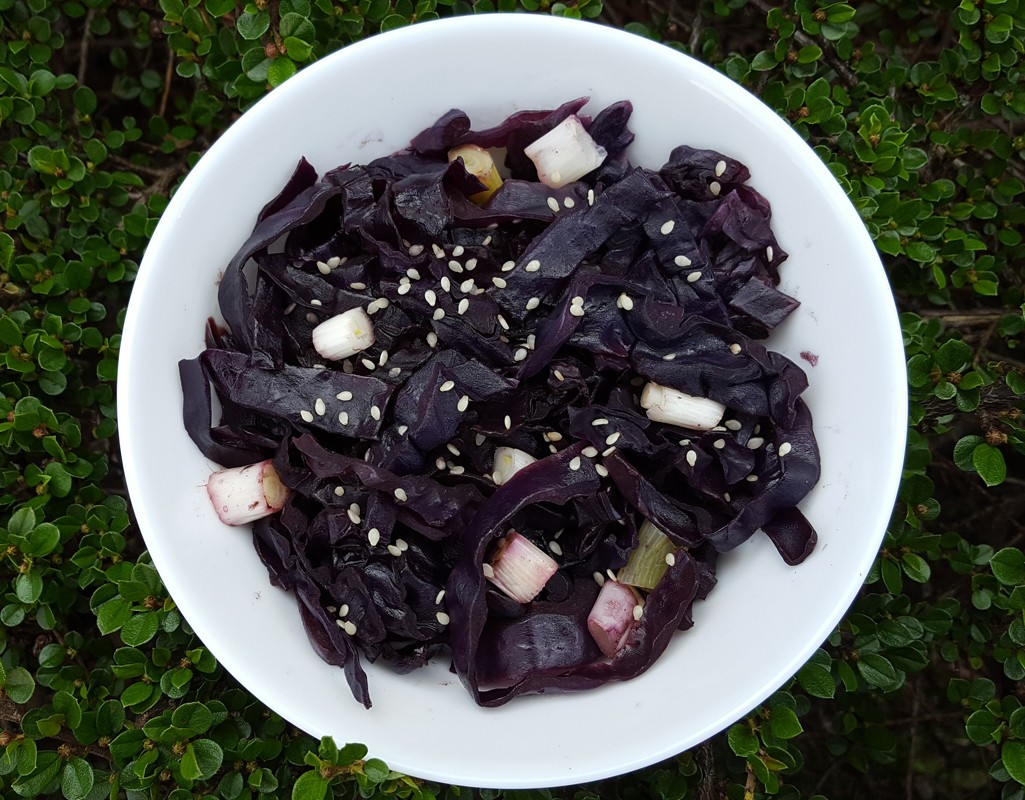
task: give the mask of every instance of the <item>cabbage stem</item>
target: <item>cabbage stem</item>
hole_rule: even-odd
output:
[[[609,580],[605,582],[587,618],[587,627],[591,635],[605,656],[612,658],[625,646],[628,635],[638,619],[635,609],[641,607],[642,601],[639,594],[630,586],[618,581]]]
[[[655,588],[669,566],[667,559],[676,549],[676,545],[659,529],[651,521],[645,520],[638,531],[638,546],[632,550],[625,566],[620,569],[617,578],[620,582],[649,591]]]
[[[496,190],[502,186],[503,182],[493,158],[489,151],[476,145],[468,144],[450,150],[448,154],[449,163],[460,158],[467,172],[477,178],[485,186],[484,190],[469,196],[470,200],[479,205],[485,204]]]
[[[553,188],[560,188],[583,177],[599,167],[607,157],[607,151],[593,140],[576,116],[572,115],[524,149],[524,154],[535,164],[540,182]]]
[[[510,531],[499,543],[499,549],[484,570],[485,576],[500,590],[511,598],[521,603],[530,603],[541,591],[547,582],[557,570],[558,566],[555,561],[526,538],[515,531]]]
[[[208,494],[219,519],[226,524],[234,526],[242,525],[280,511],[290,492],[282,483],[270,460],[222,470],[211,474],[207,483]]]

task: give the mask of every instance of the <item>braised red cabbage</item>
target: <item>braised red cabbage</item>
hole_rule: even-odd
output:
[[[253,524],[253,543],[274,584],[295,593],[312,646],[325,661],[343,667],[356,700],[371,706],[363,660],[407,671],[444,652],[477,703],[493,707],[525,692],[583,689],[637,676],[666,649],[674,632],[692,626],[693,604],[715,586],[716,557],[763,529],[789,565],[803,562],[815,545],[815,530],[796,507],[819,479],[819,460],[801,368],[759,343],[799,305],[777,287],[785,254],[771,231],[769,202],[750,186],[747,167],[718,152],[679,146],[657,172],[628,162],[630,103],[621,101],[587,118],[582,97],[553,110],[519,112],[493,128],[475,132],[467,115],[454,109],[392,156],[319,174],[303,159],[279,195],[264,206],[248,239],[225,269],[218,293],[223,326],[210,321],[203,353],[180,364],[186,429],[204,455],[227,467],[270,458],[291,495],[280,513]],[[603,581],[625,563],[644,518],[663,530],[678,548],[621,652],[605,659],[587,632],[586,618]],[[609,155],[595,172],[557,190],[541,184],[523,149],[574,113]],[[556,557],[560,568],[536,600],[523,606],[494,589],[482,574],[496,541],[513,529]],[[713,431],[688,430],[651,421],[639,403],[640,388],[649,381],[726,405],[726,418]],[[348,360],[326,363],[310,343],[317,324],[356,307],[373,314],[375,345]],[[446,152],[465,143],[506,150],[506,181],[483,207],[467,199],[483,186]],[[498,487],[491,476],[496,446],[519,448],[537,459]],[[223,411],[212,423],[211,387]]]

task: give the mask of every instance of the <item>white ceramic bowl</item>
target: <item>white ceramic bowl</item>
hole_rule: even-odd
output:
[[[895,498],[904,447],[906,400],[901,338],[892,296],[875,250],[856,213],[824,165],[784,121],[751,95],[709,67],[645,39],[594,24],[527,15],[487,15],[420,24],[353,45],[308,67],[247,112],[205,154],[169,204],[144,257],[125,321],[117,404],[126,477],[141,532],[169,591],[199,636],[231,673],[259,699],[308,733],[364,743],[394,769],[446,783],[501,788],[566,785],[620,774],[675,755],[730,725],[788,680],[828,635],[852,601],[877,551]],[[754,185],[772,202],[774,230],[791,259],[783,265],[783,287],[803,303],[769,343],[806,367],[823,468],[821,481],[802,506],[821,536],[817,551],[799,568],[786,567],[765,536],[757,536],[721,560],[719,586],[695,610],[695,629],[676,637],[662,660],[638,679],[587,693],[522,697],[499,709],[478,709],[442,659],[411,675],[397,676],[384,667],[370,667],[371,711],[352,700],[341,670],[325,665],[309,646],[292,596],[271,586],[246,532],[219,524],[202,487],[214,466],[198,453],[182,427],[177,362],[202,350],[204,321],[214,314],[217,275],[252,229],[257,210],[278,190],[303,154],[321,171],[393,152],[451,107],[463,108],[481,128],[519,109],[549,107],[583,94],[592,97],[590,111],[624,98],[634,102],[632,162],[657,168],[677,143],[716,148],[748,164]],[[801,350],[818,355],[817,367],[798,360]]]

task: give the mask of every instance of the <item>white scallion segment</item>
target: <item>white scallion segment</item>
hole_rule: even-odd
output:
[[[312,340],[315,350],[325,359],[336,361],[350,357],[372,346],[375,341],[374,325],[363,308],[354,308],[320,323],[312,332]]]
[[[630,632],[637,621],[634,616],[634,609],[640,602],[640,598],[633,588],[616,580],[605,581],[587,618],[587,626],[589,632],[605,656],[612,658],[619,652],[626,643]]]
[[[469,196],[470,201],[483,205],[500,186],[503,182],[493,158],[489,151],[476,145],[468,144],[450,150],[448,154],[448,162],[461,159],[465,170],[478,179],[486,187],[481,191]]]
[[[553,559],[516,531],[511,531],[500,541],[497,553],[490,561],[490,576],[485,569],[485,577],[503,593],[520,603],[529,603],[539,594],[547,582],[557,570],[558,566]]]
[[[665,573],[669,564],[668,559],[676,549],[676,545],[658,528],[648,520],[644,520],[638,532],[638,546],[631,551],[627,563],[618,571],[617,581],[642,589],[653,590]]]
[[[708,398],[695,397],[679,391],[650,381],[643,389],[640,402],[650,420],[693,430],[710,430],[719,424],[726,410],[724,405]]]
[[[212,474],[207,481],[207,491],[218,518],[225,524],[235,526],[242,525],[280,511],[290,491],[281,482],[270,459],[254,464],[221,470]]]
[[[579,179],[598,168],[607,156],[606,150],[595,143],[576,116],[572,114],[560,124],[525,148],[524,153],[535,165],[541,182],[553,188],[559,188]]]
[[[516,448],[504,446],[500,446],[495,449],[492,475],[497,485],[502,485],[521,469],[535,462],[535,458],[529,454]]]

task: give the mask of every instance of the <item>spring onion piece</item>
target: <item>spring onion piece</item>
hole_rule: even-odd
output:
[[[496,553],[484,570],[486,578],[505,594],[520,603],[528,603],[534,599],[559,567],[555,561],[516,531],[511,531],[499,541]]]
[[[495,449],[492,477],[497,485],[501,485],[508,481],[513,475],[521,469],[536,461],[534,457],[523,451],[512,447],[500,446]]]
[[[618,581],[609,580],[605,582],[587,618],[587,629],[605,656],[612,658],[624,646],[628,635],[638,618],[634,611],[642,602],[638,593],[630,586]]]
[[[270,460],[253,464],[221,470],[212,474],[207,483],[207,490],[218,517],[223,523],[234,526],[242,525],[267,516],[281,510],[288,496],[289,490],[281,482]]]
[[[659,529],[651,521],[645,520],[638,531],[638,546],[631,551],[627,563],[619,571],[617,575],[618,581],[649,591],[655,588],[669,566],[666,556],[672,556],[677,546]]]
[[[650,381],[643,389],[640,402],[648,418],[654,421],[694,430],[710,430],[718,425],[727,408],[722,404],[710,399],[691,396],[685,393]]]
[[[504,182],[490,152],[476,145],[468,144],[450,150],[448,154],[448,161],[452,162],[458,158],[462,160],[465,170],[483,183],[485,190],[469,196],[470,201],[482,206]]]
[[[314,348],[323,358],[336,361],[350,357],[372,346],[375,341],[374,327],[367,313],[361,308],[354,308],[320,323],[312,332],[312,340]]]
[[[541,182],[553,188],[559,188],[579,179],[598,168],[607,156],[607,151],[593,140],[575,115],[571,115],[560,124],[525,148],[524,153],[534,164]]]

